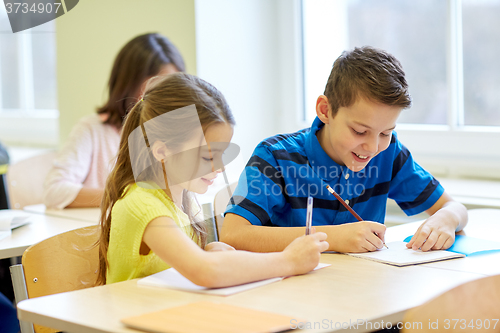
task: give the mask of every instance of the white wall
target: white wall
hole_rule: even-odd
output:
[[[69,12],[56,20],[57,46],[58,100],[60,115],[60,143],[64,142],[73,126],[81,117],[95,113],[96,107],[100,106],[106,99],[107,84],[114,59],[123,45],[137,35],[150,32],[158,32],[167,36],[178,47],[186,62],[187,72],[196,75],[196,62],[194,4],[193,0],[91,0],[79,1],[77,6]]]
[[[195,0],[196,24],[197,71],[199,76],[216,86],[225,96],[234,114],[237,123],[233,141],[241,147],[241,163],[246,163],[256,145],[263,139],[281,132],[296,130],[294,119],[297,115],[297,107],[301,108],[297,82],[294,78],[297,60],[295,52],[287,52],[297,45],[297,40],[292,37],[296,32],[291,24],[293,17],[293,7],[298,2],[287,0],[283,1],[275,0]],[[286,33],[280,38],[280,33],[284,28]]]

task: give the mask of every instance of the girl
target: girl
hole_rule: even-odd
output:
[[[109,81],[109,97],[107,102],[97,110],[97,114],[83,118],[74,128],[65,146],[61,151],[45,181],[44,202],[48,208],[83,207],[98,207],[101,200],[106,179],[110,170],[110,166],[118,150],[122,123],[128,109],[135,104],[142,93],[144,83],[151,77],[185,70],[184,62],[177,48],[164,36],[154,33],[150,33],[135,37],[121,49],[114,62]]]
[[[328,247],[325,234],[320,232],[296,239],[282,252],[264,254],[236,251],[226,244],[217,242],[206,245],[206,232],[204,224],[200,222],[189,191],[204,193],[220,171],[214,164],[220,163],[223,151],[228,145],[233,133],[234,119],[224,98],[213,86],[194,76],[178,73],[161,78],[144,96],[129,113],[124,125],[116,164],[108,179],[101,208],[100,265],[97,284],[111,283],[146,276],[173,267],[195,284],[208,287],[224,287],[279,276],[285,276],[305,273],[315,268],[319,261],[320,253]],[[212,166],[206,171],[207,165]]]

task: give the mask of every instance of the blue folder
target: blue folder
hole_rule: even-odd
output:
[[[500,252],[500,242],[493,241],[476,238],[471,237],[463,235],[456,235],[454,244],[447,250],[452,252],[459,253],[466,255],[466,256]],[[413,236],[409,236],[403,240],[405,242],[409,242]]]

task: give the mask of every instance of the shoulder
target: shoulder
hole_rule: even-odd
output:
[[[146,210],[153,207],[162,207],[166,205],[164,203],[156,192],[160,190],[147,189],[136,184],[132,184],[126,189],[122,198],[117,201],[117,205],[119,203],[124,206],[133,207],[140,210]]]
[[[261,157],[267,160],[281,160],[283,159],[292,161],[296,159],[302,160],[306,155],[305,150],[306,138],[310,131],[310,127],[296,132],[284,134],[279,134],[265,139],[258,144],[253,153],[253,156]]]
[[[306,128],[293,133],[279,134],[265,139],[259,143],[258,147],[261,146],[268,147],[268,149],[272,151],[274,150],[294,148],[297,149],[304,149],[307,135],[309,134],[311,128]]]
[[[103,123],[102,118],[97,114],[92,114],[81,118],[75,126],[73,131],[77,130],[93,132],[107,132],[116,133],[116,135],[119,135],[117,130],[112,126],[108,124]]]

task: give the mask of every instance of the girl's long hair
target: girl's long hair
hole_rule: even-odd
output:
[[[97,285],[105,284],[108,266],[107,255],[111,225],[111,212],[114,204],[126,194],[127,187],[136,182],[130,157],[129,142],[129,136],[137,128],[142,127],[145,122],[168,112],[194,104],[203,130],[214,124],[223,123],[234,125],[234,119],[225,99],[221,93],[214,87],[200,78],[183,73],[175,73],[163,77],[147,90],[142,100],[137,103],[130,111],[125,120],[122,131],[119,150],[116,163],[107,180],[101,206],[101,213],[100,224],[101,234],[98,242],[100,263],[98,272]],[[186,189],[183,193],[183,210],[190,219],[194,240],[204,247],[206,240],[206,228],[203,222],[196,220],[194,216],[193,201],[190,193]],[[188,138],[189,133],[179,127],[173,135],[178,142]],[[169,193],[168,186],[165,192]],[[156,131],[162,131],[159,127]],[[169,143],[165,142],[168,148]]]
[[[119,52],[114,62],[108,84],[109,94],[107,102],[96,110],[98,114],[107,114],[109,116],[105,123],[121,128],[123,120],[127,112],[137,101],[137,97],[141,86],[147,79],[156,75],[161,71],[162,67],[168,64],[173,64],[178,71],[185,72],[185,66],[184,61],[180,53],[177,49],[166,37],[156,33],[148,33],[136,37],[129,41]]]

